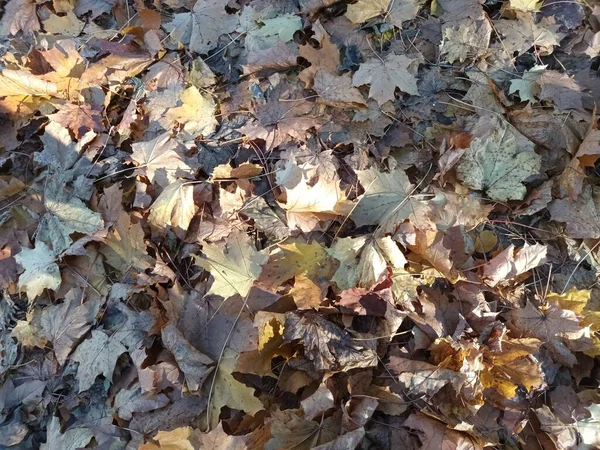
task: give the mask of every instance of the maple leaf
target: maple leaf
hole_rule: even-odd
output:
[[[575,238],[600,238],[600,188],[586,184],[583,188],[576,202],[569,199],[558,199],[553,201],[547,206],[553,220],[566,223],[566,229],[570,237]]]
[[[219,0],[198,0],[194,5],[191,18],[191,29],[189,41],[189,46],[190,50],[198,53],[205,54],[217,46],[219,37],[224,34],[231,33],[237,28],[239,20],[238,14],[228,14],[225,8],[226,4]]]
[[[536,308],[531,302],[527,302],[526,307],[512,310],[510,314],[511,324],[516,331],[524,335],[538,338],[544,341],[550,341],[554,336],[568,333],[578,333],[581,329],[575,313],[555,306],[551,306],[543,310]]]
[[[500,124],[494,129],[486,137],[475,137],[457,166],[457,176],[468,188],[485,191],[491,199],[502,201],[523,199],[527,191],[523,183],[528,177],[539,172],[542,158],[535,153],[533,143],[523,137],[510,124]]]
[[[299,411],[289,410],[275,410],[267,421],[270,427],[271,433],[271,437],[264,447],[267,450],[291,449],[304,450],[310,450],[334,440],[339,436],[339,428],[332,419],[331,417],[327,418],[320,422],[305,420],[298,415]]]
[[[104,239],[105,246],[99,250],[105,255],[107,263],[124,274],[133,268],[140,272],[152,266],[153,259],[147,253],[147,248],[144,242],[144,232],[140,224],[132,222],[130,216],[122,209],[120,201],[123,193],[116,187],[114,191],[116,195],[114,199],[108,199],[106,193],[100,202],[100,208],[107,220],[112,222],[111,228],[108,234]],[[107,203],[112,200],[112,204]]]
[[[396,169],[390,173],[380,172],[373,168],[366,170],[356,171],[359,180],[365,191],[360,197],[350,216],[357,226],[372,225],[379,225],[383,233],[394,233],[396,227],[406,219],[419,207],[418,203],[410,198],[414,188],[403,169]]]
[[[524,12],[539,12],[541,5],[540,0],[510,0],[510,6],[512,9]]]
[[[476,439],[467,434],[448,428],[446,424],[420,413],[414,413],[404,421],[403,426],[418,430],[422,433],[422,450],[437,450],[441,449],[446,450],[456,449],[467,450],[481,450],[483,447]]]
[[[195,214],[195,206],[193,196],[193,186],[189,182],[177,181],[167,186],[158,197],[150,208],[150,213],[148,217],[149,222],[155,227],[165,233],[170,226],[178,234],[184,235],[183,231],[187,230],[191,221]]]
[[[178,141],[170,136],[170,133],[166,132],[147,142],[137,142],[132,145],[132,150],[131,159],[138,164],[137,173],[145,173],[150,181],[157,184],[162,187],[166,187],[180,176],[190,177],[192,168],[186,163],[184,154],[187,149]]]
[[[6,37],[10,35],[16,35],[19,31],[23,31],[27,35],[31,35],[40,30],[39,20],[37,16],[36,5],[35,1],[27,0],[10,0],[4,7],[4,12],[0,24],[0,36]]]
[[[233,375],[237,357],[236,353],[227,348],[215,371],[212,389],[212,400],[208,406],[208,421],[212,430],[217,426],[221,409],[224,406],[245,411],[249,414],[254,415],[258,412],[264,409],[262,402],[254,396],[254,389],[248,387],[234,378]]]
[[[158,450],[162,449],[167,450],[194,450],[194,447],[190,441],[193,437],[193,431],[191,427],[180,427],[170,431],[159,431],[152,439],[160,444],[156,445],[152,443],[148,443],[140,445],[138,450]]]
[[[548,54],[552,53],[554,46],[558,46],[564,34],[558,32],[560,26],[556,24],[553,17],[544,17],[539,23],[535,23],[531,14],[517,13],[517,20],[507,20],[503,19],[494,21],[494,25],[498,32],[503,36],[502,41],[502,48],[512,59],[515,52],[521,54],[533,46],[539,49],[542,54]]]
[[[540,75],[544,73],[548,65],[537,65],[529,69],[524,71],[522,78],[513,80],[511,82],[509,90],[509,95],[518,92],[521,101],[525,101],[536,102],[536,97],[540,96],[540,88],[538,82]]]
[[[208,135],[214,132],[218,123],[215,118],[216,104],[211,96],[203,95],[195,86],[191,86],[181,93],[180,98],[182,105],[168,110],[166,114],[166,119],[172,122],[177,122],[183,125],[183,129],[193,138],[199,135]],[[201,3],[201,0],[197,4]]]
[[[374,351],[359,345],[342,329],[313,312],[299,313],[291,312],[286,314],[286,319],[284,327],[284,339],[288,342],[300,339],[305,349],[305,354],[313,363],[317,371],[345,371],[355,368],[377,366],[377,357]]]
[[[172,353],[180,368],[186,376],[186,383],[190,391],[197,391],[203,384],[213,370],[213,363],[212,359],[198,351],[187,341],[183,335],[174,324],[168,324],[161,332],[162,341],[167,349]]]
[[[349,5],[346,14],[347,18],[354,23],[362,23],[374,17],[376,17],[385,13],[390,3],[390,0],[359,0],[357,3]]]
[[[364,237],[339,239],[328,251],[331,256],[339,260],[340,264],[332,279],[338,286],[340,290],[350,289],[357,286],[366,288],[370,288],[379,281],[387,272],[388,266],[401,270],[407,262],[403,254],[389,236],[377,239],[368,239]]]
[[[209,272],[215,278],[209,292],[224,298],[228,298],[237,294],[244,297],[248,294],[254,282],[262,272],[262,265],[266,263],[268,257],[265,253],[257,251],[246,233],[242,231],[236,231],[229,236],[225,252],[218,245],[205,243],[202,250],[203,256],[194,255],[195,263]]]
[[[49,176],[45,188],[44,203],[47,213],[43,216],[38,229],[38,239],[52,245],[53,250],[56,255],[62,254],[73,242],[70,235],[76,232],[78,233],[91,234],[101,229],[104,225],[101,215],[89,209],[81,199],[76,197],[77,192],[73,193],[69,192],[65,189],[64,184],[70,178],[67,174],[67,180],[60,176]]]
[[[99,302],[89,301],[83,303],[77,298],[75,292],[72,291],[62,303],[58,305],[51,305],[43,310],[40,322],[43,330],[44,335],[53,345],[53,350],[60,365],[64,364],[72,350],[83,336],[88,332],[99,310],[100,306]]]
[[[415,18],[422,3],[418,0],[359,0],[358,2],[348,6],[346,16],[352,23],[362,23],[377,16],[384,15],[384,21],[402,29],[403,22],[411,20]]]
[[[309,279],[319,283],[327,281],[328,275],[331,271],[331,263],[328,259],[328,252],[323,246],[316,242],[308,244],[299,242],[294,242],[289,244],[279,244],[279,250],[271,253],[267,264],[263,266],[263,270],[260,277],[260,281],[268,287],[275,287],[296,276],[302,275]]]
[[[48,118],[71,130],[76,138],[78,139],[88,131],[92,131],[99,132],[105,130],[102,121],[102,117],[99,110],[94,109],[89,103],[80,104],[66,103],[59,106],[56,113],[48,115]]]
[[[73,426],[67,429],[65,433],[61,433],[61,427],[59,418],[53,416],[47,427],[47,438],[46,443],[40,445],[40,450],[53,450],[57,449],[72,450],[86,447],[91,440],[93,436],[92,432],[88,428]]]
[[[312,65],[305,69],[299,74],[299,78],[305,83],[307,88],[312,87],[315,74],[321,70],[332,74],[336,73],[337,68],[340,64],[340,51],[337,45],[331,41],[330,37],[326,32],[320,43],[320,48],[315,48],[308,43],[300,47],[298,54]]]
[[[468,59],[475,59],[484,55],[487,53],[492,30],[490,23],[486,20],[480,20],[467,23],[462,23],[456,27],[446,27],[444,30],[444,37],[441,49],[441,53],[447,56],[444,58],[451,63],[458,61],[462,63]]]
[[[324,70],[318,70],[315,74],[313,88],[317,93],[319,97],[319,101],[329,106],[341,108],[353,108],[364,107],[366,104],[359,90],[352,86],[352,80],[349,74],[338,75],[332,74]]]
[[[502,252],[490,260],[487,264],[483,266],[483,276],[487,279],[490,286],[495,286],[499,283],[512,279],[526,272],[545,263],[548,248],[545,245],[537,244],[532,245],[526,244],[515,253],[515,248],[512,244]]]
[[[565,74],[555,71],[546,71],[541,74],[537,80],[541,88],[540,99],[545,100],[549,99],[553,101],[559,110],[574,109],[583,110],[582,99],[582,88],[574,79]]]
[[[417,84],[417,78],[414,76],[418,68],[419,60],[409,58],[404,55],[397,55],[391,52],[384,59],[378,58],[368,60],[361,64],[359,70],[353,75],[352,82],[353,86],[358,86],[370,84],[369,97],[376,100],[380,106],[389,101],[394,99],[394,91],[396,87],[401,91],[413,95],[419,95]]]
[[[90,338],[86,340],[78,346],[72,356],[72,360],[79,363],[76,377],[79,384],[79,393],[88,390],[94,383],[97,376],[102,375],[110,382],[117,361],[122,353],[124,353],[128,350],[117,340],[108,336],[104,332],[97,330],[93,330]]]
[[[22,248],[20,252],[15,255],[15,261],[25,269],[19,278],[19,289],[25,291],[30,301],[32,301],[46,289],[57,290],[61,283],[61,277],[59,268],[55,261],[55,257],[53,252],[47,245],[42,242],[37,242],[34,249]]]

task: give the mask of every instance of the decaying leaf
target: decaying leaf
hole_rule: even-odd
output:
[[[54,254],[43,242],[39,242],[34,249],[23,248],[15,257],[16,262],[24,268],[24,272],[19,276],[19,288],[25,291],[30,301],[32,301],[46,289],[56,290],[61,285],[61,277],[59,267],[55,260]]]
[[[533,143],[522,136],[511,125],[499,123],[484,137],[475,137],[457,167],[457,175],[468,188],[484,191],[491,199],[502,201],[523,199],[527,191],[523,183],[529,176],[539,173],[542,158],[535,153]]]
[[[79,345],[73,354],[72,360],[79,363],[77,370],[77,378],[79,385],[79,392],[87,390],[93,385],[97,376],[102,375],[111,383],[114,369],[118,358],[127,350],[119,341],[108,336],[104,332],[97,330],[93,330],[90,338]]]
[[[284,340],[289,341],[300,340],[304,345],[306,356],[312,361],[316,370],[325,371],[333,371],[348,370],[361,367],[371,367],[377,364],[377,358],[375,352],[354,342],[350,336],[336,325],[324,319],[315,313],[309,312],[303,314],[295,313],[287,313],[284,328]]]
[[[369,98],[375,99],[380,106],[388,101],[394,99],[394,91],[396,87],[401,91],[413,95],[419,95],[415,75],[420,60],[407,58],[405,55],[398,55],[391,53],[384,59],[372,59],[363,63],[353,77],[351,82],[355,86],[370,84]]]

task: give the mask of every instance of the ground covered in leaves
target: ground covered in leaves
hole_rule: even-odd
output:
[[[592,1],[524,0],[359,0],[354,3],[326,0],[8,0],[0,22],[0,354],[0,447],[10,449],[391,449],[591,449],[600,447],[600,286],[600,128],[595,109],[600,101],[600,2]]]

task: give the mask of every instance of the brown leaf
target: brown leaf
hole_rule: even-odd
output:
[[[481,450],[483,447],[476,439],[464,433],[450,429],[444,423],[429,417],[421,413],[414,413],[402,424],[405,427],[418,430],[422,433],[421,437],[422,445],[421,449],[426,450]]]
[[[10,0],[4,7],[4,11],[3,16],[0,22],[0,36],[5,37],[11,35],[15,35],[20,31],[27,35],[31,35],[40,30],[40,26],[36,10],[36,2],[32,0]]]
[[[515,253],[515,245],[511,245],[483,266],[483,276],[487,279],[490,286],[495,286],[500,283],[513,279],[524,273],[545,263],[548,247],[537,243],[533,245],[526,244]]]
[[[286,314],[286,320],[284,328],[284,339],[288,342],[300,339],[305,349],[306,357],[313,362],[317,371],[342,371],[362,367],[371,367],[377,365],[377,356],[373,350],[361,346],[353,341],[349,334],[314,312],[301,313],[291,312]]]
[[[538,82],[541,87],[540,99],[545,100],[552,100],[559,110],[562,111],[569,109],[583,109],[582,100],[582,90],[578,83],[572,78],[565,74],[555,71],[546,71],[538,77]]]
[[[356,108],[365,107],[366,103],[362,95],[358,89],[352,86],[352,80],[349,74],[345,74],[341,76],[335,75],[321,69],[314,74],[314,84],[313,88],[319,96],[319,101],[327,105],[338,108]]]
[[[102,117],[99,111],[95,109],[89,103],[79,104],[66,103],[58,107],[58,112],[47,116],[52,120],[71,130],[76,138],[78,139],[89,131],[102,132],[104,129],[102,122]]]
[[[561,199],[555,200],[547,206],[553,220],[566,223],[566,231],[571,238],[600,238],[600,188],[585,184],[577,200]]]
[[[186,376],[186,383],[190,391],[197,391],[203,384],[213,370],[213,360],[195,349],[185,338],[175,325],[171,323],[164,328],[161,333],[162,341],[165,346],[174,356],[180,368]]]

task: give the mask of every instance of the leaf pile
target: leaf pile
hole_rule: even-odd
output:
[[[600,2],[539,0],[284,0],[167,0],[163,2],[116,0],[7,0],[0,21],[0,353],[0,447],[10,449],[315,449],[600,449],[600,163],[600,124],[595,112],[600,100]]]

